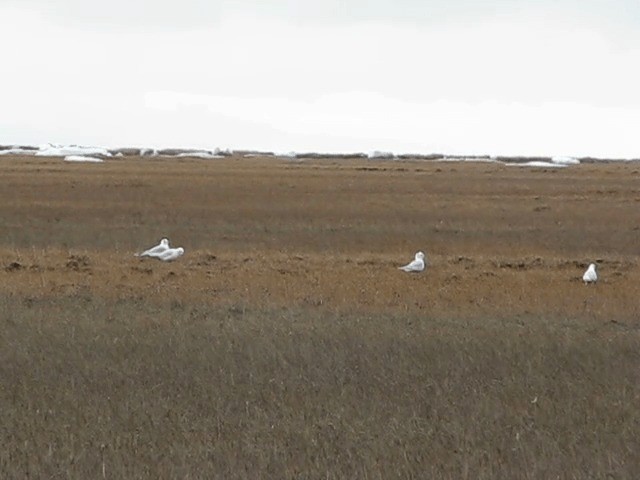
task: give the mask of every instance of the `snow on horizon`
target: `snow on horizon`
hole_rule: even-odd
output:
[[[327,155],[340,156],[359,155],[372,160],[396,159],[401,155],[418,157],[432,155],[442,155],[441,158],[425,159],[436,162],[467,162],[502,163],[518,166],[558,168],[581,164],[580,159],[576,157],[563,155],[549,156],[535,155],[488,155],[484,154],[458,155],[452,155],[430,152],[398,152],[373,150],[366,154],[363,150],[343,151],[315,151],[311,150],[293,151],[279,151],[267,152],[263,150],[243,149],[222,149],[218,147],[199,149],[184,147],[177,147],[155,146],[151,147],[127,146],[109,147],[72,144],[68,145],[47,143],[38,146],[24,145],[27,149],[9,143],[4,145],[8,149],[0,150],[0,156],[13,155],[19,155],[43,157],[62,157],[67,161],[102,161],[106,158],[123,157],[122,153],[115,150],[134,149],[140,150],[140,156],[158,156],[162,150],[174,150],[179,153],[161,155],[176,158],[222,159],[226,157],[221,153],[244,152],[242,157],[271,156],[285,158],[295,158],[306,154],[313,155]],[[600,160],[619,161],[639,161],[639,158],[600,158]],[[516,161],[527,158],[536,159],[528,161]],[[537,160],[543,158],[549,160]]]
[[[62,145],[45,144],[40,146],[39,149],[35,154],[37,156],[60,156],[64,157],[69,156],[80,156],[99,155],[107,157],[111,157],[112,155],[107,148],[102,147],[86,146],[70,145],[66,146]]]

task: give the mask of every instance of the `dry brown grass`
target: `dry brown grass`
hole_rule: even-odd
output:
[[[640,231],[640,177],[637,164],[584,165],[559,171],[481,164],[412,162],[239,160],[234,158],[217,161],[142,159],[83,165],[28,158],[0,160],[0,410],[2,414],[0,478],[636,478],[640,473],[640,413],[640,303],[638,299]],[[135,258],[132,253],[156,243],[164,235],[187,250],[184,257],[171,265]],[[406,275],[396,269],[419,249],[426,250],[430,265],[423,275]],[[579,280],[586,263],[598,259],[602,282],[586,288]]]

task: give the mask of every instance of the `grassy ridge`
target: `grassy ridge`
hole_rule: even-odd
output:
[[[3,340],[0,379],[2,383],[3,428],[0,473],[3,478],[21,478],[27,473],[35,478],[186,478],[519,478],[603,478],[612,473],[618,478],[632,478],[639,470],[638,409],[638,339],[616,324],[599,333],[592,325],[570,321],[532,323],[497,321],[469,322],[410,315],[330,315],[297,310],[257,311],[243,305],[217,311],[202,305],[154,305],[131,301],[117,303],[106,318],[101,301],[64,297],[48,301],[30,301],[18,306],[15,298],[3,298]]]

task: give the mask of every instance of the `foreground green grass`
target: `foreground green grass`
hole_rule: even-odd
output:
[[[368,316],[313,310],[254,311],[246,304],[212,310],[204,306],[132,298],[111,304],[88,295],[44,300],[7,296],[0,298],[0,412],[0,478],[381,478],[637,478],[640,473],[640,341],[637,329],[623,324],[567,319],[537,319],[459,321],[418,316]]]

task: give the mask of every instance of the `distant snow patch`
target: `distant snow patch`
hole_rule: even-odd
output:
[[[395,156],[393,152],[376,151],[374,151],[368,154],[368,158],[373,159],[391,159],[395,158]]]
[[[0,155],[34,155],[38,152],[35,150],[27,150],[20,148],[12,148],[4,150],[0,150]]]
[[[216,156],[217,155],[225,157],[232,156],[233,154],[232,150],[226,149],[215,148],[213,152]]]
[[[78,155],[70,155],[64,157],[64,161],[71,162],[85,162],[98,163],[102,163],[103,161],[102,159],[93,157]]]
[[[39,150],[34,154],[37,156],[56,156],[60,157],[73,156],[98,155],[107,157],[111,157],[112,155],[106,148],[98,147],[89,147],[73,145],[69,146],[64,146],[48,144],[40,146]]]
[[[566,165],[575,165],[580,164],[580,162],[577,158],[564,156],[554,156],[551,160],[553,164]]]
[[[157,150],[152,148],[143,148],[141,149],[140,150],[140,156],[157,156],[158,154]]]
[[[509,165],[525,167],[533,167],[554,168],[565,168],[570,164],[563,164],[550,162],[540,161],[529,161],[531,162],[517,163],[508,163],[505,165]]]
[[[174,156],[180,158],[189,158],[212,159],[217,159],[226,158],[222,155],[214,154],[207,152],[192,152],[186,153],[180,153]]]

